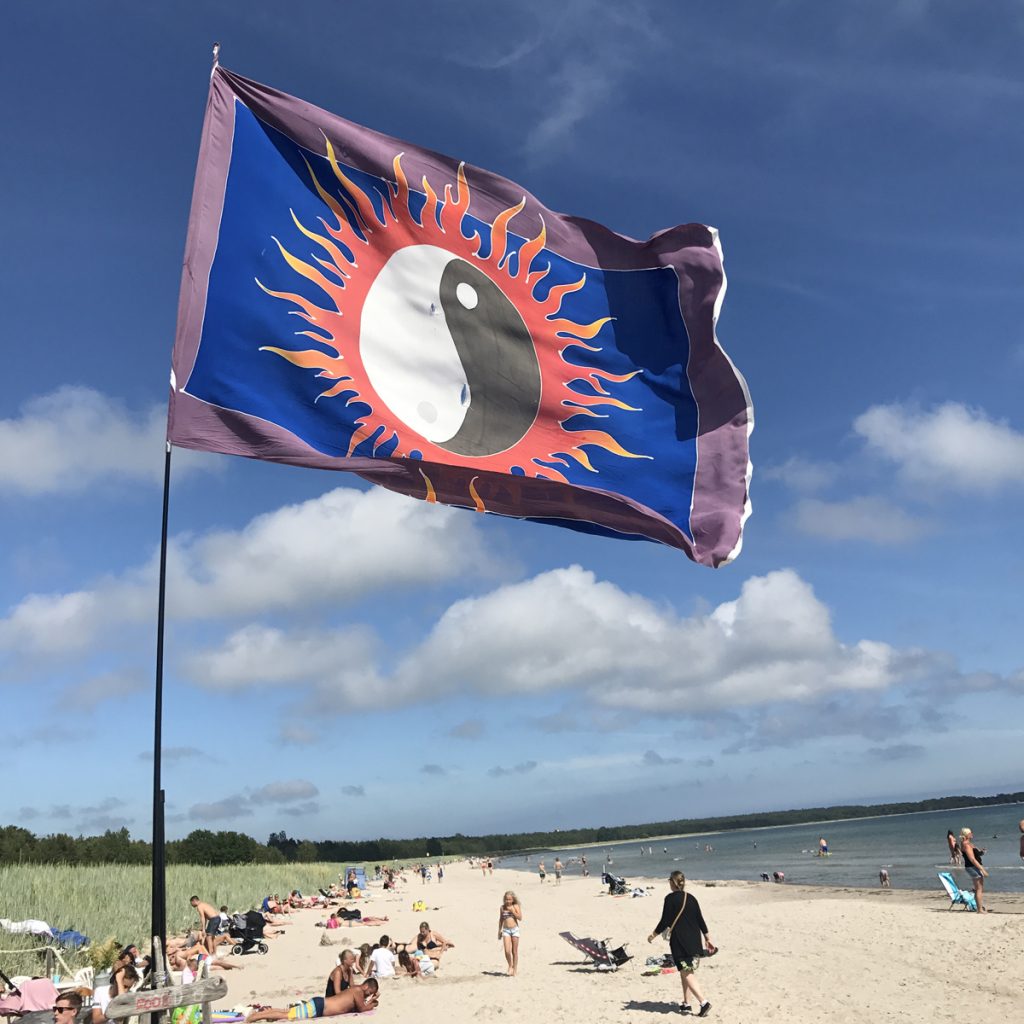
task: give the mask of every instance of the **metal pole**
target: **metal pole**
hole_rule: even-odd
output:
[[[164,797],[161,780],[162,742],[163,662],[169,497],[171,462],[171,444],[167,441],[165,456],[162,523],[159,573],[153,756],[154,765],[153,794],[151,935],[153,940],[151,952],[153,959],[153,984],[157,986],[166,983],[163,951],[166,947],[166,895],[165,872]]]

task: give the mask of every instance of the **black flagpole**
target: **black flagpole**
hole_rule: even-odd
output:
[[[166,983],[164,961],[166,945],[166,890],[165,867],[164,798],[161,780],[162,739],[163,664],[167,548],[170,474],[171,466],[171,443],[166,443],[159,576],[153,756],[154,761],[152,851],[152,897],[151,920],[153,983],[157,986]]]

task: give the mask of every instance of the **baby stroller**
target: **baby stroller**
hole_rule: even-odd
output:
[[[608,891],[609,895],[626,895],[629,891],[629,887],[625,878],[605,872],[602,875],[602,883],[608,885]]]
[[[270,948],[263,939],[265,920],[262,914],[257,911],[250,911],[244,914],[237,914],[233,915],[228,931],[229,936],[236,941],[232,947],[232,954],[239,955],[251,952],[254,948],[261,954],[267,954]]]

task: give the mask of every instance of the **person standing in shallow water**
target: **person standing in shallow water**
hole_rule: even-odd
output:
[[[961,863],[961,857],[960,848],[956,836],[952,830],[947,830],[947,843],[949,851],[949,857],[951,865],[959,866]]]
[[[982,857],[986,851],[974,845],[972,830],[968,827],[963,827],[960,834],[960,843],[964,867],[972,882],[979,914],[988,912],[983,904],[984,896],[984,879],[988,874],[982,863]]]
[[[665,897],[661,917],[655,929],[648,937],[649,944],[660,933],[670,929],[669,941],[672,959],[680,975],[683,992],[683,1000],[680,1009],[683,1014],[693,1013],[693,1008],[689,1000],[691,993],[698,1006],[697,1016],[706,1017],[711,1010],[711,1003],[705,1000],[694,976],[702,956],[711,955],[717,951],[711,940],[697,899],[685,891],[685,877],[683,872],[676,870],[669,877],[670,892]]]

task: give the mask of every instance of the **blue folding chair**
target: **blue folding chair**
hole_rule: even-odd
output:
[[[969,911],[977,911],[977,905],[974,893],[960,889],[950,872],[940,872],[938,876],[951,901],[949,909],[958,904],[962,904]]]

